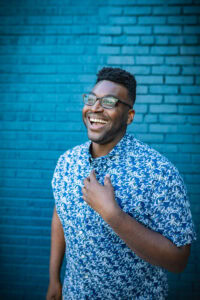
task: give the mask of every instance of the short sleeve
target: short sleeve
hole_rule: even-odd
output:
[[[153,229],[160,233],[164,236],[170,240],[179,247],[184,245],[189,244],[196,239],[196,235],[193,222],[186,188],[184,184],[183,180],[176,169],[171,172],[171,170],[156,183],[154,189],[153,196],[153,216],[152,214]]]
[[[54,197],[55,201],[56,209],[58,210],[60,203],[59,199],[60,199],[62,191],[63,176],[64,172],[64,157],[62,154],[59,158],[54,171],[53,177],[51,183]]]

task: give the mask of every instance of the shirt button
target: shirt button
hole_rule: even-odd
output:
[[[82,254],[81,258],[85,258],[84,254],[83,256]]]

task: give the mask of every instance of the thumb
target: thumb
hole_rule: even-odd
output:
[[[106,175],[104,179],[104,185],[107,186],[112,186],[110,176],[111,175],[107,174]]]

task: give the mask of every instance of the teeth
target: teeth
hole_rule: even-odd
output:
[[[100,123],[105,124],[107,123],[107,121],[100,119],[98,119],[90,118],[90,122]]]

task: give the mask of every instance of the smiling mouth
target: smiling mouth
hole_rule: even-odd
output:
[[[98,124],[98,123],[102,124],[106,124],[108,122],[102,119],[96,118],[89,118],[90,123],[93,124],[93,123]]]

